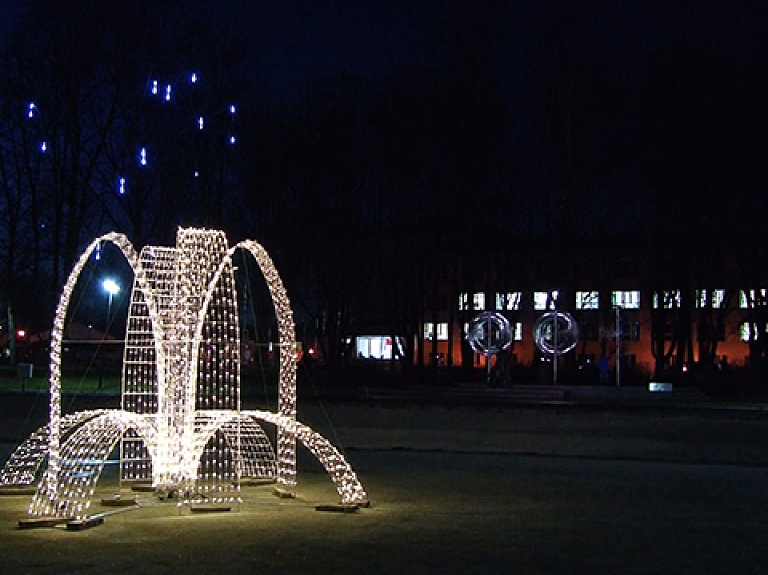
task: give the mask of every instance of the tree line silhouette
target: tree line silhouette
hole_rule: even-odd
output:
[[[684,289],[729,282],[744,287],[766,285],[764,236],[766,163],[765,42],[759,39],[748,54],[735,40],[755,29],[749,13],[730,17],[730,36],[712,39],[714,12],[682,5],[637,16],[661,17],[657,28],[629,29],[610,7],[451,2],[425,26],[428,57],[402,59],[367,75],[350,70],[307,79],[293,94],[270,92],[268,79],[254,73],[253,59],[258,33],[221,16],[214,2],[109,2],[27,1],[4,47],[0,83],[0,256],[2,266],[0,293],[9,317],[36,329],[47,327],[64,276],[85,242],[112,228],[126,233],[136,245],[171,244],[178,224],[226,229],[232,241],[253,236],[270,249],[295,301],[299,320],[322,334],[328,361],[344,361],[344,336],[362,322],[405,337],[405,364],[413,363],[413,342],[432,310],[455,306],[436,285],[448,281],[464,292],[493,265],[500,277],[541,280],[568,293],[577,287],[573,262],[587,254],[596,259],[615,256],[617,244],[642,253],[649,289]],[[686,305],[676,353],[690,354],[691,306]],[[504,269],[523,252],[541,254],[538,269]],[[755,328],[755,359],[764,357],[763,330]]]

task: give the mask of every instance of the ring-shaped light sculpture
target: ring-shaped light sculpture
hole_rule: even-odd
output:
[[[478,315],[470,321],[467,332],[467,339],[472,349],[476,352],[488,357],[509,348],[513,340],[513,336],[510,322],[505,316],[498,312],[487,311]]]
[[[579,340],[579,329],[576,321],[570,313],[559,311],[551,311],[541,315],[534,323],[534,340],[538,348],[547,355],[563,355],[575,348]]]

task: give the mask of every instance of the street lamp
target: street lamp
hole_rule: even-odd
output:
[[[120,286],[112,279],[107,279],[102,282],[102,287],[108,294],[107,322],[107,331],[110,323],[111,308],[113,296],[117,294],[120,290]]]

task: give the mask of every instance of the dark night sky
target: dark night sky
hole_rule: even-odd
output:
[[[502,40],[493,51],[497,67],[505,85],[513,84],[516,65],[530,56],[531,45],[546,46],[548,50],[571,49],[558,26],[564,26],[577,44],[599,38],[604,48],[603,57],[613,65],[617,73],[628,78],[641,71],[646,57],[658,53],[672,53],[684,47],[706,47],[725,53],[744,65],[750,65],[755,57],[768,53],[765,31],[768,27],[768,3],[749,1],[725,2],[713,0],[657,2],[536,0],[475,2],[462,0],[326,0],[298,0],[255,2],[247,0],[216,0],[213,4],[221,18],[246,38],[243,50],[252,60],[255,73],[271,90],[292,92],[306,82],[324,78],[345,70],[370,78],[403,62],[426,64],[447,56],[445,47],[451,43],[447,30],[455,24],[455,14],[470,14],[481,5],[487,21],[481,15],[477,21]],[[0,34],[5,34],[17,15],[24,0],[0,0]]]
[[[447,56],[439,41],[449,41],[447,31],[457,5],[459,14],[475,2],[448,2],[436,0],[397,0],[382,2],[378,0],[331,1],[292,0],[286,2],[230,3],[222,15],[238,22],[253,43],[245,49],[252,51],[255,72],[277,90],[292,89],[309,79],[316,79],[345,70],[365,76],[373,76],[402,62],[413,61],[423,64]],[[498,71],[506,84],[514,83],[515,64],[526,57],[532,44],[545,45],[547,49],[557,52],[563,40],[556,25],[565,25],[577,43],[599,39],[604,47],[603,55],[619,74],[631,79],[633,72],[642,72],[645,59],[650,55],[698,47],[721,51],[743,65],[750,65],[756,56],[765,55],[768,46],[764,32],[768,27],[768,10],[766,2],[726,2],[703,0],[696,2],[565,2],[561,0],[545,0],[534,2],[483,2],[492,21],[485,22],[489,33],[498,33],[503,40],[494,51]]]
[[[589,126],[604,120],[610,128],[600,127],[608,137],[630,142],[643,126],[642,113],[657,115],[656,132],[666,113],[672,118],[707,101],[687,128],[699,129],[701,117],[711,117],[734,101],[714,128],[730,138],[743,125],[765,122],[768,115],[757,102],[766,91],[765,69],[768,64],[768,2],[726,2],[711,0],[661,2],[536,0],[474,2],[466,0],[298,0],[252,2],[248,0],[197,0],[188,6],[212,5],[222,24],[231,28],[238,41],[239,54],[248,61],[257,87],[293,97],[347,71],[366,82],[386,84],[393,69],[409,65],[424,71],[482,51],[482,63],[490,69],[512,114],[526,106],[529,111],[538,105],[534,81],[547,82],[560,72],[566,80],[556,79],[544,87],[552,92],[569,81],[568,74],[586,74],[588,83],[595,79],[591,105],[599,111],[586,116]],[[8,29],[23,0],[0,0],[0,22]],[[515,117],[513,130],[529,130],[524,122]],[[742,101],[750,98],[750,112],[743,112]],[[627,122],[625,135],[614,125]],[[732,87],[729,79],[736,76],[741,83]],[[677,100],[658,113],[672,97]]]
[[[278,90],[299,88],[305,80],[318,79],[344,70],[363,75],[374,74],[404,60],[426,58],[427,16],[439,10],[440,2],[410,2],[406,0],[387,2],[365,1],[352,3],[339,1],[315,2],[310,0],[288,1],[257,7],[248,20],[249,33],[253,39],[254,64],[259,76]]]

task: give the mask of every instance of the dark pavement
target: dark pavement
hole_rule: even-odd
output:
[[[343,447],[370,495],[373,506],[353,514],[319,513],[313,505],[335,500],[330,482],[303,456],[298,500],[277,500],[263,487],[245,488],[246,502],[239,513],[211,516],[181,515],[174,506],[155,504],[106,518],[104,525],[84,532],[68,532],[62,529],[18,530],[16,522],[26,509],[29,497],[0,497],[0,574],[107,573],[449,573],[594,574],[671,573],[768,573],[768,447],[768,419],[759,413],[554,407],[520,408],[443,407],[419,405],[325,404],[309,403],[300,408],[301,418]]]

